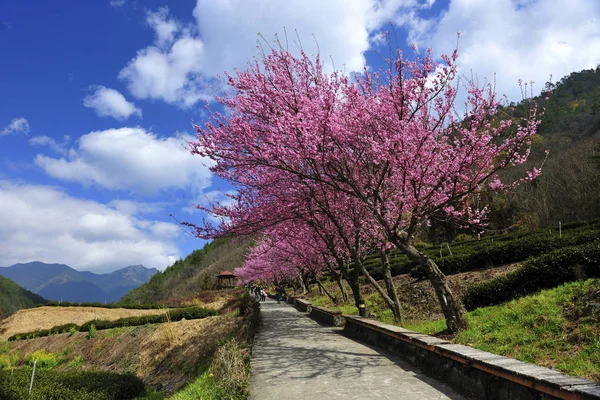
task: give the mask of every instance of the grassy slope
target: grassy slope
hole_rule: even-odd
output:
[[[55,355],[59,361],[57,368],[61,370],[79,369],[108,370],[121,373],[130,372],[141,378],[144,383],[162,391],[155,398],[162,398],[164,394],[170,395],[195,378],[206,369],[205,364],[210,363],[213,354],[225,338],[240,331],[242,320],[239,316],[236,298],[240,291],[224,291],[204,293],[206,302],[196,300],[199,305],[219,305],[221,316],[211,317],[203,319],[111,329],[97,331],[95,337],[89,338],[87,333],[61,334],[26,341],[0,342],[0,367],[10,361],[20,366],[29,354],[42,349]],[[117,311],[111,308],[108,312]]]
[[[120,300],[122,304],[154,303],[192,295],[204,290],[210,289],[214,286],[215,276],[220,272],[226,270],[232,271],[242,265],[246,250],[250,244],[250,240],[232,240],[224,238],[215,240],[189,255],[183,260],[178,261],[164,271],[153,276],[149,282],[131,291]]]
[[[45,299],[21,287],[11,280],[0,275],[0,319],[9,316],[19,310],[25,308],[29,308],[39,304],[45,303]]]
[[[455,342],[472,346],[479,349],[548,367],[552,367],[569,374],[585,377],[600,381],[600,280],[596,279],[583,282],[573,282],[554,289],[542,291],[537,294],[512,301],[502,305],[477,309],[467,314],[468,328],[458,333],[454,339]],[[414,324],[407,324],[407,328],[429,334],[434,334],[445,329],[444,320]]]

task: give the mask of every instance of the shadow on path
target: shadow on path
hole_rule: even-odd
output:
[[[261,304],[263,320],[253,352],[250,391],[254,399],[296,399],[311,398],[318,399],[324,397],[351,399],[417,399],[421,400],[436,399],[465,399],[446,384],[424,375],[420,371],[398,357],[386,351],[354,341],[340,334],[341,329],[322,326],[285,303],[278,304],[274,301],[266,301]]]

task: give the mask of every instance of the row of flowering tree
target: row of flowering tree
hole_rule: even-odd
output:
[[[434,261],[414,247],[413,241],[420,228],[428,224],[431,215],[442,213],[464,224],[480,225],[487,211],[486,207],[476,208],[474,200],[484,191],[497,191],[534,178],[541,172],[536,169],[529,171],[517,182],[501,182],[497,174],[499,170],[516,166],[526,161],[530,142],[540,122],[534,104],[527,119],[515,121],[497,115],[498,100],[491,85],[479,86],[457,78],[457,51],[435,63],[430,53],[407,61],[399,50],[387,62],[387,67],[378,71],[349,76],[338,71],[325,73],[319,56],[311,57],[301,51],[297,57],[279,45],[269,53],[256,59],[245,70],[226,76],[230,94],[217,100],[227,109],[225,113],[213,112],[210,122],[197,127],[197,140],[190,143],[192,153],[212,159],[211,170],[236,188],[235,203],[225,206],[216,204],[204,209],[222,222],[218,224],[191,225],[200,237],[211,238],[226,235],[265,235],[240,273],[243,277],[269,279],[290,278],[309,271],[314,275],[324,272],[337,274],[348,282],[360,310],[365,309],[358,286],[359,273],[364,275],[392,310],[397,321],[402,321],[401,309],[389,268],[389,250],[394,247],[422,266],[428,275],[451,332],[464,327],[463,309]],[[371,253],[381,254],[384,271],[384,285],[372,278],[362,262]],[[455,102],[459,86],[465,90],[467,100],[458,112]]]

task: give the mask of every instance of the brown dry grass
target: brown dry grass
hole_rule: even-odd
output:
[[[19,311],[8,318],[0,321],[0,340],[5,340],[13,334],[29,332],[39,329],[48,329],[58,325],[73,323],[80,325],[88,321],[95,319],[113,320],[127,317],[165,313],[164,310],[137,310],[116,308],[116,309],[89,307],[38,307],[40,308],[25,309]]]
[[[63,334],[23,341],[9,342],[10,351],[18,351],[21,364],[25,356],[37,350],[41,349],[61,355],[64,360],[60,369],[70,369],[69,364],[76,356],[81,356],[84,362],[80,368],[108,370],[122,373],[127,372],[133,373],[142,379],[145,383],[163,391],[168,395],[173,393],[186,382],[195,376],[196,368],[199,362],[213,354],[218,346],[231,332],[239,328],[241,318],[217,316],[196,320],[185,320],[163,324],[121,328],[98,331],[97,336],[89,340],[86,333]]]
[[[405,316],[406,320],[413,320],[430,319],[434,320],[443,318],[443,314],[432,287],[429,280],[416,282],[408,275],[401,275],[394,278],[395,285],[402,305],[406,307]],[[462,298],[468,288],[476,283],[487,281],[509,273],[517,269],[520,263],[512,263],[493,267],[451,275],[447,275],[447,283],[457,298]]]

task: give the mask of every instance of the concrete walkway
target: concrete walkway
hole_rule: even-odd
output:
[[[251,362],[252,372],[250,387],[251,399],[261,400],[304,399],[416,399],[420,400],[439,399],[466,399],[448,386],[429,377],[399,358],[383,350],[373,348],[347,338],[340,334],[340,328],[324,327],[314,321],[285,303],[278,304],[271,299],[261,304],[263,323],[258,333]]]

